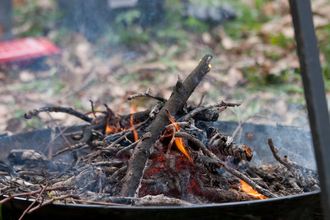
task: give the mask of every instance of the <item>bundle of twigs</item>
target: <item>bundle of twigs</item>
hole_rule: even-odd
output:
[[[93,118],[69,108],[52,106],[42,108],[28,112],[24,117],[28,119],[42,112],[64,112],[80,118],[88,123],[79,134],[70,137],[78,143],[55,152],[54,159],[58,155],[68,153],[73,155],[74,160],[67,164],[61,161],[49,160],[41,152],[17,150],[12,151],[8,158],[12,166],[3,175],[12,175],[11,184],[2,183],[1,193],[9,195],[2,203],[16,196],[32,196],[37,195],[36,200],[43,198],[38,207],[40,207],[56,200],[77,203],[83,202],[88,203],[110,205],[120,204],[151,205],[189,205],[189,204],[248,200],[256,199],[241,191],[241,180],[248,184],[265,198],[274,198],[280,195],[289,194],[284,186],[287,182],[287,188],[293,189],[291,193],[299,193],[318,189],[317,173],[297,165],[287,157],[283,160],[277,155],[277,151],[270,141],[270,146],[275,158],[284,166],[279,167],[273,166],[267,172],[261,168],[249,167],[248,163],[253,157],[252,149],[244,145],[237,145],[230,136],[225,136],[217,131],[210,123],[216,121],[220,112],[229,107],[236,107],[241,105],[242,101],[234,102],[221,101],[218,103],[195,107],[187,105],[187,101],[196,87],[211,68],[210,62],[213,56],[207,54],[192,73],[183,81],[179,78],[171,95],[168,100],[150,93],[150,91],[130,96],[129,100],[140,97],[148,97],[156,99],[158,103],[151,108],[144,111],[125,115],[117,115],[105,104],[106,111],[94,112],[92,103],[92,110]],[[78,157],[76,151],[85,147],[88,146],[91,151],[82,156]],[[14,188],[19,193],[23,186],[35,191],[25,194],[13,194]],[[17,166],[26,168],[25,173],[18,171]],[[52,195],[45,195],[45,191],[53,191]],[[31,206],[27,211],[31,212],[37,208]],[[145,200],[140,197],[155,195]],[[18,186],[13,188],[13,183]]]

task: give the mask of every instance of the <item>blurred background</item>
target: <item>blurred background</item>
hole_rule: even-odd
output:
[[[294,34],[288,0],[234,0],[230,1],[218,0],[178,0],[102,0],[94,1],[72,0],[0,0],[0,45],[7,40],[30,37],[36,39],[45,38],[61,49],[62,53],[30,58],[22,61],[8,62],[0,62],[0,132],[14,133],[46,127],[53,123],[60,125],[72,125],[82,122],[77,118],[59,113],[50,115],[43,113],[30,120],[25,120],[23,116],[27,111],[49,105],[57,105],[70,107],[83,112],[91,111],[89,99],[94,102],[97,110],[104,110],[103,104],[107,103],[112,110],[120,114],[130,113],[132,101],[138,111],[150,108],[156,101],[145,98],[127,101],[126,96],[143,92],[150,88],[151,93],[169,98],[179,74],[183,79],[197,66],[200,59],[206,54],[213,54],[212,68],[189,100],[189,104],[198,105],[203,97],[203,104],[215,103],[223,100],[234,101],[242,99],[243,105],[233,111],[228,109],[220,114],[219,120],[230,120],[272,124],[289,125],[308,128],[308,121],[302,83],[299,71],[299,63],[295,47]],[[319,44],[321,61],[327,95],[330,99],[330,13],[330,0],[312,0],[313,17]]]

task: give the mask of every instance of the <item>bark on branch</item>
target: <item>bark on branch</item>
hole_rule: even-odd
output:
[[[206,74],[210,71],[211,67],[209,64],[212,59],[212,55],[205,55],[199,64],[192,73],[188,76],[184,82],[179,79],[169,99],[164,106],[157,115],[153,121],[149,126],[146,131],[150,133],[150,137],[145,139],[138,144],[135,148],[134,153],[130,159],[128,169],[125,178],[124,177],[125,182],[123,185],[120,195],[126,197],[132,197],[135,195],[139,185],[142,178],[144,168],[147,160],[150,154],[150,150],[153,145],[159,137],[165,128],[170,122],[168,118],[167,111],[174,115],[183,108],[186,102],[197,86],[201,81]]]

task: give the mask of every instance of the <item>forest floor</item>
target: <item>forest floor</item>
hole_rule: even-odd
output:
[[[83,122],[73,116],[59,113],[42,114],[28,121],[23,116],[25,112],[48,105],[56,105],[70,107],[83,112],[91,112],[90,100],[94,101],[96,110],[104,110],[104,102],[116,113],[129,113],[135,105],[134,112],[149,108],[156,101],[144,98],[128,101],[126,97],[133,94],[144,92],[149,88],[151,93],[168,98],[179,76],[184,79],[198,64],[199,60],[206,54],[213,54],[212,68],[189,100],[189,104],[197,105],[204,95],[203,104],[218,102],[222,100],[235,101],[242,99],[244,103],[233,111],[228,110],[220,114],[219,120],[228,120],[243,121],[249,118],[248,122],[276,124],[304,127],[308,124],[303,88],[299,71],[299,63],[296,51],[289,5],[287,0],[261,1],[239,0],[230,2],[237,12],[237,18],[222,25],[204,23],[193,18],[183,19],[177,13],[181,6],[173,1],[166,1],[166,25],[141,28],[138,22],[132,22],[124,27],[119,25],[123,20],[129,23],[136,14],[134,10],[125,12],[116,20],[118,27],[114,30],[109,30],[96,40],[88,41],[84,35],[58,24],[58,8],[55,1],[47,0],[40,1],[31,0],[27,1],[14,1],[14,37],[45,37],[57,44],[63,51],[62,56],[51,56],[38,60],[35,65],[21,66],[14,64],[0,66],[0,134],[4,132],[14,133],[47,127],[52,123],[59,125],[71,125]],[[330,3],[325,0],[312,1],[315,26],[320,48],[320,58],[323,69],[327,97],[330,98],[330,52],[327,40],[330,36]],[[209,5],[216,7],[216,0]]]

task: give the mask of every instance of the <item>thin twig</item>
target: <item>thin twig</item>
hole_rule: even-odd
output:
[[[73,201],[80,203],[94,204],[108,206],[130,206],[128,205],[115,203],[105,202],[100,202],[88,200],[85,200],[73,199]]]
[[[77,149],[81,148],[87,144],[85,143],[79,142],[81,143],[78,143],[70,147],[62,149],[63,150],[60,150],[53,155],[53,157],[54,157],[67,151],[73,151]]]
[[[16,197],[21,197],[34,195],[41,192],[43,190],[36,190],[38,191],[34,191],[26,193],[21,193],[13,195],[11,195],[4,199],[0,201],[0,204],[2,204]],[[58,186],[56,187],[48,188],[43,191],[48,191],[59,190],[64,188],[64,186]]]
[[[48,186],[48,182],[45,187],[40,191],[40,193],[36,199],[29,205],[27,209],[26,208],[21,216],[20,216],[19,220],[21,220],[24,216],[31,208],[39,199],[42,195],[45,190]]]
[[[41,169],[41,171],[48,183],[51,184],[51,182],[48,177],[44,170],[45,165],[45,163]]]
[[[286,167],[290,170],[292,170],[292,167],[287,163],[283,160],[282,159],[278,154],[278,150],[279,152],[280,148],[279,149],[275,148],[273,141],[270,137],[268,140],[268,144],[272,152],[275,159]]]
[[[203,106],[198,107],[191,111],[187,114],[181,117],[178,121],[188,121],[196,115],[196,114],[208,109],[214,108],[218,108],[225,107],[225,108],[230,107],[236,107],[241,105],[243,101],[242,100],[238,100],[240,101],[236,102],[220,101],[219,103],[211,104]]]
[[[130,100],[134,99],[138,97],[148,97],[153,98],[162,102],[166,102],[167,100],[165,98],[154,95],[149,93],[150,89],[149,87],[146,92],[142,93],[140,93],[128,96],[127,99]]]
[[[134,148],[137,144],[139,141],[138,139],[137,141],[136,141],[128,146],[122,149],[117,152],[116,156],[118,156],[127,151]]]
[[[60,112],[69,114],[77,117],[87,122],[91,122],[93,119],[88,117],[88,116],[77,111],[69,107],[51,106],[49,107],[44,107],[30,111],[23,116],[27,119],[31,119],[33,116],[37,116],[40,112]]]
[[[37,206],[30,209],[27,213],[29,214],[43,206],[53,203],[53,202],[58,200],[58,201],[68,198],[79,198],[79,196],[75,195],[62,195],[64,196],[55,197],[45,202],[41,203]]]

